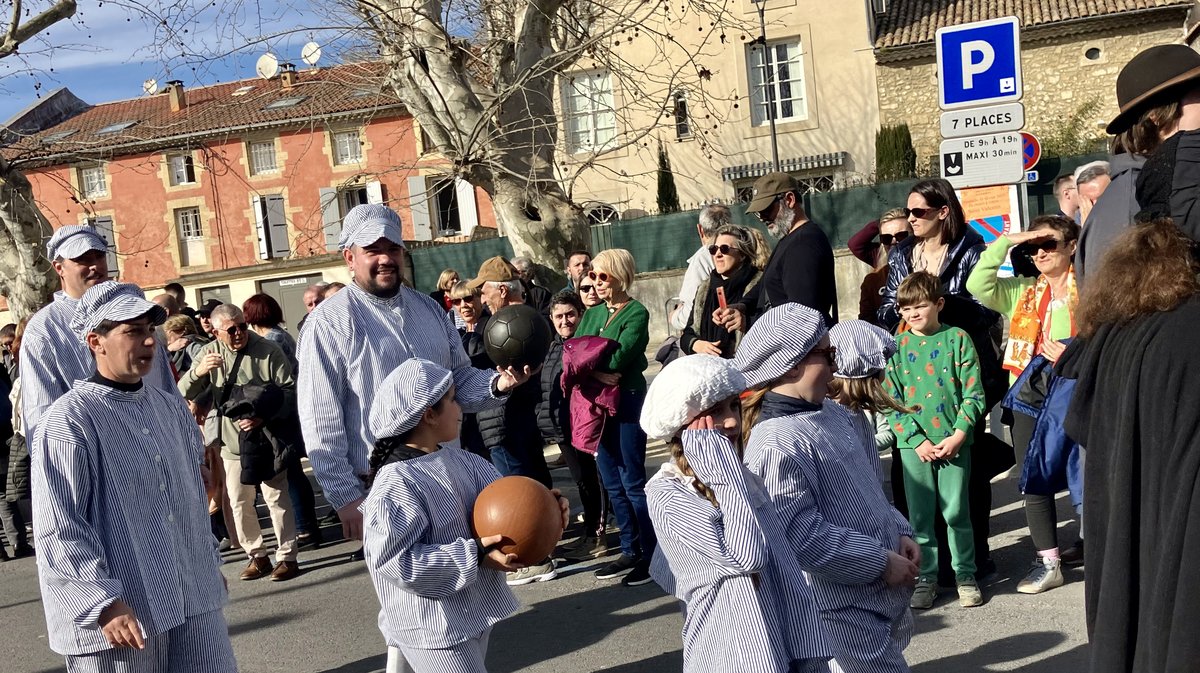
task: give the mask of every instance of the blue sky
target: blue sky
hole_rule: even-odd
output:
[[[188,15],[187,0],[169,3],[176,16],[168,18],[187,28],[187,35],[179,34],[183,44],[161,45],[161,35],[156,35],[154,20],[112,2],[98,3],[81,0],[75,20],[55,25],[39,42],[25,45],[20,56],[0,60],[0,123],[62,85],[90,104],[141,96],[143,81],[152,77],[162,84],[171,79],[181,79],[187,87],[254,77],[254,64],[260,55],[270,50],[282,61],[291,61],[304,68],[300,58],[301,47],[311,39],[323,45],[322,64],[333,63],[338,56],[338,41],[346,36],[346,26],[330,27],[330,20],[321,18],[318,5],[302,2],[289,3],[278,0],[220,0],[215,3],[196,1],[197,11]],[[348,22],[354,20],[344,12],[333,21]],[[157,4],[168,5],[162,0],[146,0]]]

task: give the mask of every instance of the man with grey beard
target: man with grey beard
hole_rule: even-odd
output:
[[[747,213],[756,215],[765,223],[770,234],[779,240],[764,271],[761,282],[746,294],[742,302],[714,312],[714,320],[730,331],[741,330],[758,315],[772,307],[791,302],[799,303],[822,313],[828,327],[836,324],[838,311],[833,252],[827,236],[817,225],[808,219],[802,204],[799,185],[792,176],[773,171],[757,180],[753,187],[753,197],[747,208]]]

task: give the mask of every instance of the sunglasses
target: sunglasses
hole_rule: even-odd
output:
[[[906,231],[901,231],[894,235],[890,234],[880,234],[879,237],[881,244],[885,245],[892,245],[893,242],[898,243],[903,241],[909,237],[909,233]]]
[[[809,355],[823,355],[826,357],[827,361],[830,366],[836,366],[836,347],[832,346],[825,348],[813,349],[809,351]]]
[[[581,293],[589,293],[595,291],[595,285],[580,285],[579,289]]]
[[[723,255],[727,256],[735,252],[740,252],[738,248],[725,244],[720,245],[711,245],[707,248],[709,253],[714,256],[719,252]]]
[[[1030,245],[1033,250],[1040,250],[1046,252],[1054,252],[1059,249],[1062,242],[1056,239],[1051,239],[1037,243],[1031,243]]]
[[[904,208],[903,211],[905,217],[913,216],[918,219],[924,219],[927,214],[940,210],[940,208]]]
[[[470,303],[468,299],[462,298],[456,298],[451,300],[451,305],[458,306],[464,303]]]
[[[235,323],[226,329],[221,331],[232,337],[247,331],[247,324],[243,322],[244,323]]]
[[[602,272],[588,271],[588,278],[594,281],[604,282],[608,282],[610,278],[609,274]]]

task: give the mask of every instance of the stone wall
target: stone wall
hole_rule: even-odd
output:
[[[1089,129],[1098,137],[1104,137],[1103,127],[1116,113],[1115,82],[1120,69],[1138,52],[1151,46],[1180,41],[1183,28],[1173,22],[1131,26],[1123,29],[1023,43],[1023,79],[1026,122],[1025,131],[1038,135],[1044,134],[1049,123],[1071,114],[1092,98],[1101,104]],[[923,58],[877,65],[881,120],[884,125],[907,123],[911,131],[919,162],[923,165],[936,154],[940,143],[938,93],[935,58],[931,55]]]

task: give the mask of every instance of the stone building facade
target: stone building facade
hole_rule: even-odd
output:
[[[878,17],[876,46],[877,78],[882,125],[908,124],[920,165],[925,165],[936,156],[940,142],[938,92],[934,35],[939,27],[1016,14],[1022,18],[1022,67],[1026,131],[1043,138],[1060,122],[1093,101],[1099,106],[1090,113],[1082,132],[1102,143],[1104,126],[1118,113],[1114,85],[1120,69],[1137,53],[1150,46],[1183,41],[1186,21],[1193,3],[1174,0],[1146,0],[1131,2],[1070,3],[1057,0],[1048,3],[1029,0],[1021,2],[968,2],[956,0],[941,10],[917,16],[929,3],[916,0],[889,3],[888,15]]]

